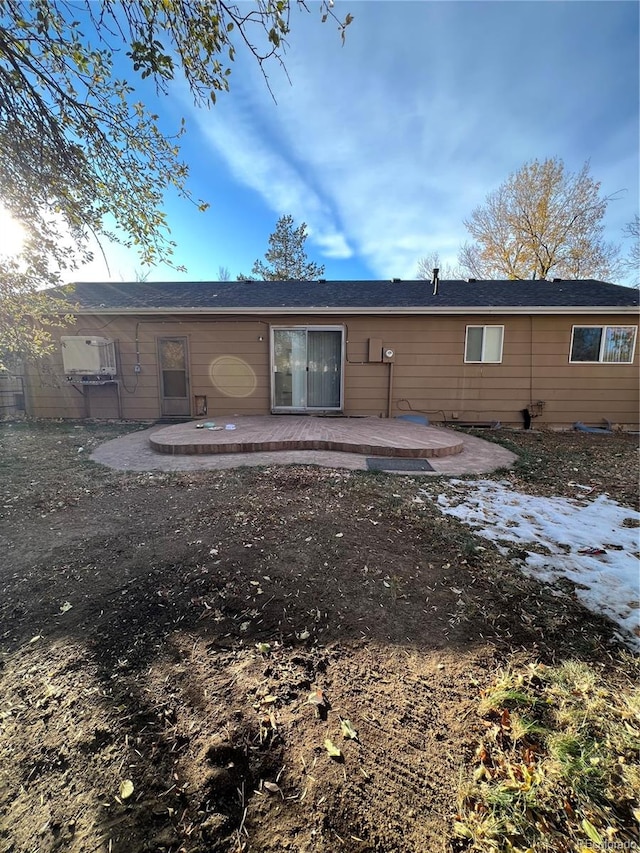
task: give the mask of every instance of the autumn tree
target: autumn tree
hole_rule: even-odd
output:
[[[193,197],[187,186],[188,168],[180,159],[179,140],[185,129],[184,122],[169,136],[160,126],[159,116],[150,112],[136,95],[132,81],[135,77],[148,78],[160,93],[168,93],[173,79],[183,76],[197,105],[213,104],[218,94],[227,90],[236,50],[248,52],[264,71],[268,62],[282,63],[294,0],[257,0],[249,5],[212,0],[105,0],[68,3],[63,0],[0,0],[0,202],[27,233],[23,250],[14,260],[0,259],[0,311],[9,322],[17,298],[24,307],[40,287],[60,283],[69,272],[90,259],[95,240],[115,240],[136,248],[144,265],[171,262],[173,248],[162,200],[168,188],[203,209],[207,204]],[[28,344],[31,331],[44,319],[39,298],[32,299],[31,310],[20,311],[24,343]],[[334,20],[343,34],[352,17],[339,21],[332,10],[333,0],[321,0],[322,21]]]
[[[460,265],[477,279],[503,278],[514,279],[546,278],[552,276],[567,279],[591,278],[608,279],[616,274],[618,249],[603,239],[603,220],[610,198],[601,196],[601,185],[591,177],[588,162],[576,173],[569,172],[560,158],[552,158],[542,161],[534,160],[527,163],[515,172],[496,190],[490,193],[483,205],[475,209],[465,225],[474,241],[463,246],[459,256]]]
[[[278,219],[275,230],[269,237],[269,248],[265,254],[266,264],[258,259],[253,265],[250,276],[238,275],[238,280],[283,281],[291,280],[308,281],[315,280],[323,275],[325,267],[308,261],[305,249],[305,244],[307,237],[305,222],[294,228],[294,218],[290,215],[283,215]]]
[[[449,280],[457,280],[464,277],[462,270],[456,265],[442,262],[437,251],[423,257],[418,261],[416,278],[420,280],[432,280],[433,269],[438,268],[440,279]]]

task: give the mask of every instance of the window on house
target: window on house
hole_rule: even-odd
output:
[[[467,326],[466,331],[465,354],[465,362],[472,363],[502,363],[504,326]]]
[[[570,362],[593,362],[629,364],[633,362],[637,329],[633,326],[574,326],[572,332]]]

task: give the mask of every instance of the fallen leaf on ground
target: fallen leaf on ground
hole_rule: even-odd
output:
[[[342,719],[341,722],[341,730],[344,737],[349,739],[358,740],[358,734],[354,727],[348,719]]]
[[[119,791],[120,797],[123,801],[131,797],[134,791],[134,786],[132,781],[128,779],[122,781]]]
[[[602,843],[602,838],[596,827],[586,818],[581,821],[581,826],[586,835],[596,844],[601,845]]]
[[[324,741],[324,745],[330,757],[339,758],[342,756],[341,750],[335,746],[331,740],[327,738]]]

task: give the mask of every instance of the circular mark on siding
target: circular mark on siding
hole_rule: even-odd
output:
[[[220,356],[211,363],[209,373],[212,384],[225,396],[240,398],[250,396],[256,390],[257,382],[255,371],[245,360],[235,356]]]

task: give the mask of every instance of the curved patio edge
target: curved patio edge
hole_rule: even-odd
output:
[[[367,469],[366,457],[361,454],[351,454],[327,451],[289,451],[270,453],[171,455],[154,451],[148,438],[162,429],[156,426],[109,440],[98,446],[91,454],[91,461],[120,471],[157,473],[170,472],[220,471],[249,466],[266,467],[288,465],[309,465],[351,471],[363,471]],[[511,467],[517,461],[517,455],[496,442],[462,433],[463,451],[454,455],[432,458],[429,463],[433,471],[400,472],[412,477],[457,476],[488,474]]]
[[[158,453],[173,455],[203,455],[265,453],[288,451],[324,451],[364,455],[406,458],[440,458],[460,454],[465,444],[459,435],[442,429],[393,420],[384,420],[376,418],[350,419],[331,419],[300,417],[255,416],[239,418],[217,425],[215,432],[196,422],[169,426],[154,432],[149,438],[150,447]],[[226,429],[228,423],[234,429]]]

